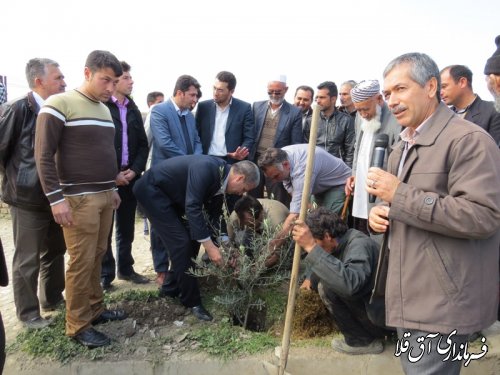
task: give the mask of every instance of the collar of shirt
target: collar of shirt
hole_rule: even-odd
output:
[[[420,125],[415,129],[411,128],[405,128],[400,134],[400,138],[405,142],[406,142],[409,147],[413,146],[416,142],[417,138],[423,133],[428,126],[429,120],[435,115],[433,114],[428,118]]]
[[[287,160],[288,160],[290,169],[289,170],[289,176],[288,178],[283,180],[283,182],[282,182],[286,190],[290,193],[293,189],[293,182],[292,184],[293,178],[292,178],[294,167],[294,160],[291,158],[289,153],[287,152],[288,155]]]
[[[215,195],[215,196],[220,195],[225,193],[227,188],[228,183],[229,173],[224,180],[222,184],[220,189],[219,189]]]
[[[477,98],[477,95],[475,95],[473,101],[466,106],[466,107],[462,109],[458,109],[457,107],[453,106],[449,107],[458,115],[461,115],[466,113]]]
[[[179,108],[175,102],[174,98],[172,96],[171,100],[173,104],[175,109],[179,116],[184,116],[188,114],[189,112],[190,111],[186,109],[182,110]]]
[[[129,102],[129,100],[126,96],[122,104],[116,97],[112,96],[111,95],[111,100],[119,107],[123,108],[127,107],[127,106]]]
[[[33,95],[34,98],[36,102],[40,109],[41,108],[42,108],[44,104],[45,100],[37,93],[34,91],[32,91]]]
[[[271,111],[273,114],[279,111],[282,107],[284,103],[284,101],[278,108],[274,109],[271,106],[271,102],[268,102],[268,109],[271,110]]]
[[[214,103],[216,107],[219,111],[223,112],[229,109],[232,103],[232,96],[227,106],[223,109],[216,103],[214,101]]]
[[[336,112],[335,108],[331,115],[327,117],[327,115],[326,117],[323,111],[320,111],[320,117],[325,120],[329,121],[333,118],[336,113]]]

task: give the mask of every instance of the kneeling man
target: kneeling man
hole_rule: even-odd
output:
[[[321,207],[310,212],[305,222],[297,220],[292,230],[293,238],[308,254],[304,260],[313,272],[311,279],[319,280],[318,289],[319,295],[344,337],[332,339],[332,348],[337,351],[349,354],[377,354],[383,352],[383,345],[380,339],[390,334],[385,328],[374,324],[374,321],[384,323],[384,303],[369,304],[370,297],[379,253],[378,244],[361,232],[354,229],[349,229],[339,216],[328,209]]]

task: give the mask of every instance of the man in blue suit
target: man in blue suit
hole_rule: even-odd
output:
[[[201,143],[196,129],[195,120],[190,110],[196,105],[198,98],[198,93],[201,86],[196,79],[188,75],[182,75],[177,79],[172,97],[165,102],[156,105],[151,109],[150,124],[152,139],[152,161],[150,165],[154,166],[164,160],[179,156],[202,153]],[[167,286],[171,280],[172,273],[168,272],[169,266],[169,259],[167,250],[156,234],[154,224],[151,227],[151,244],[154,268],[157,273],[157,282]]]
[[[188,75],[183,75],[178,78],[175,86],[173,96],[168,100],[155,106],[151,112],[151,116],[150,125],[153,138],[153,147],[152,164],[153,166],[160,161],[177,156],[193,154],[202,154],[202,149],[201,144],[195,123],[195,119],[190,110],[196,103],[198,99],[197,95],[200,85],[196,79]]]
[[[255,144],[249,155],[249,159],[256,162],[263,153],[269,148],[280,148],[286,146],[305,142],[302,131],[302,117],[300,108],[296,107],[285,101],[285,95],[288,89],[286,82],[286,76],[281,75],[269,82],[267,87],[269,100],[255,102],[253,105],[253,112],[255,124]],[[268,195],[273,197],[289,207],[290,203],[290,196],[283,187],[282,183],[274,183],[267,179],[262,178],[259,187],[252,192],[252,195],[258,198],[263,197],[264,180]]]
[[[258,168],[254,163],[244,160],[231,165],[220,158],[202,155],[188,155],[166,160],[155,165],[143,175],[135,185],[134,192],[161,240],[169,250],[175,278],[175,282],[171,284],[168,295],[172,297],[178,297],[183,305],[191,309],[193,314],[200,320],[212,320],[210,313],[203,307],[196,277],[188,273],[194,266],[192,259],[197,257],[200,244],[202,244],[210,260],[218,265],[222,265],[222,257],[218,247],[214,243],[212,239],[219,238],[218,242],[227,238],[226,229],[220,224],[225,193],[241,195],[257,186],[261,177]],[[208,212],[208,218],[203,214]]]
[[[245,159],[248,155],[254,144],[254,122],[250,104],[241,100],[234,98],[233,95],[236,85],[236,77],[230,72],[222,71],[217,74],[213,89],[213,100],[207,100],[199,103],[197,108],[196,117],[196,125],[202,143],[203,154],[211,155],[220,157],[226,160],[230,163]]]

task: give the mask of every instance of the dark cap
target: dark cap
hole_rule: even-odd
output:
[[[487,60],[484,71],[484,74],[487,75],[491,74],[500,75],[500,35],[498,35],[495,39],[495,41],[497,48],[496,50],[491,57]]]

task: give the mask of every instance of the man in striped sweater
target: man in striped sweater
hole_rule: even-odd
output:
[[[94,347],[108,345],[111,341],[106,335],[93,329],[92,325],[111,320],[125,319],[126,315],[123,310],[104,310],[103,293],[100,283],[101,261],[107,247],[107,240],[112,221],[113,210],[121,203],[116,190],[115,178],[118,174],[114,144],[114,126],[109,110],[103,103],[109,100],[122,73],[121,65],[114,55],[106,51],[92,51],[87,59],[84,72],[85,80],[79,89],[50,97],[40,111],[36,125],[35,158],[42,187],[49,201],[56,222],[62,226],[69,256],[66,278],[66,334],[85,346]]]

